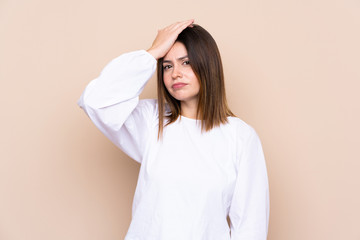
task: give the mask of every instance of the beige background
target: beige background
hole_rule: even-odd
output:
[[[262,140],[267,161],[271,195],[271,214],[268,240],[360,240],[360,155],[359,151],[360,121],[360,2],[356,0],[309,0],[185,1],[94,1],[0,0],[0,77],[1,81],[0,196],[0,240],[7,240],[99,240],[124,239],[130,220],[132,199],[136,184],[139,165],[115,147],[99,132],[76,104],[77,100],[87,83],[97,76],[107,62],[121,53],[149,47],[158,29],[175,21],[193,18],[210,32],[217,41],[223,58],[229,103],[234,112],[256,129]],[[142,97],[156,97],[154,79],[146,88]]]

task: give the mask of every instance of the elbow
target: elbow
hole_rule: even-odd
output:
[[[96,101],[92,101],[92,99],[87,96],[86,91],[84,91],[84,92],[79,99],[78,98],[77,104],[80,108],[84,110],[87,115],[90,116],[91,113],[95,112],[98,108],[94,103],[96,103]]]

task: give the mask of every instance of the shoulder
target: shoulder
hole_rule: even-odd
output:
[[[228,117],[228,123],[236,135],[236,137],[242,141],[242,142],[246,142],[250,139],[254,137],[257,137],[257,134],[255,130],[251,125],[247,123],[243,120],[237,117]]]
[[[257,133],[253,127],[244,121],[236,117],[229,117],[228,119],[230,124],[233,125],[234,136],[236,143],[236,151],[237,161],[241,161],[246,154],[262,151],[262,148],[260,139]]]

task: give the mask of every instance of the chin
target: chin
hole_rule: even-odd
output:
[[[180,96],[182,97],[177,96],[173,96],[175,99],[181,102],[191,102],[195,100],[197,100],[193,97],[188,97]]]
[[[185,96],[181,96],[174,94],[176,95],[172,95],[176,100],[181,101],[186,101],[190,98]]]

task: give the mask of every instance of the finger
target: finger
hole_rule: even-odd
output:
[[[168,29],[168,30],[177,28],[177,27],[183,23],[184,22],[186,21],[178,21],[180,22],[176,22],[172,24],[171,24],[163,29]]]
[[[190,22],[188,22],[179,26],[178,27],[175,31],[176,34],[178,35],[193,23]]]
[[[169,29],[176,31],[179,29],[183,29],[181,31],[194,22],[194,19],[189,19],[191,20],[180,21],[182,22],[177,22],[173,24],[170,25],[168,29],[171,30]]]
[[[189,19],[191,20],[187,20],[179,23],[176,27],[182,29],[184,29],[190,25],[194,22],[194,19]]]
[[[175,34],[179,34],[185,29],[193,23],[194,21],[192,18],[191,20],[187,20],[187,21],[180,22],[172,27],[174,28],[169,31],[171,31],[175,33]]]

